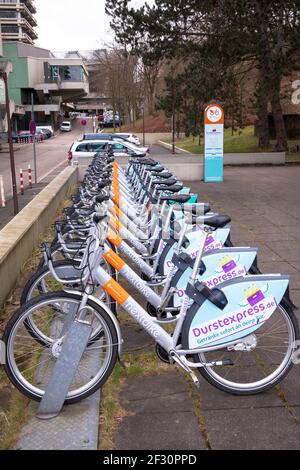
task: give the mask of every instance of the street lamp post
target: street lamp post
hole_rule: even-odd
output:
[[[35,183],[36,185],[38,181],[37,172],[37,163],[36,144],[36,136],[37,135],[33,135],[33,145],[34,163],[34,171],[35,179]],[[31,113],[31,120],[34,124],[35,121],[34,102],[34,94],[32,91],[31,96],[31,108],[32,106]],[[34,130],[34,134],[36,133],[36,130]],[[34,126],[35,128],[37,127],[35,126]]]
[[[143,124],[143,146],[145,146],[145,109],[143,104],[142,108]]]
[[[14,153],[12,137],[12,133],[10,113],[10,105],[8,89],[8,77],[6,71],[0,70],[0,76],[3,80],[5,87],[5,95],[6,113],[7,117],[8,137],[9,148],[10,158],[11,173],[12,181],[13,196],[14,210],[14,215],[17,215],[19,212],[16,177]]]

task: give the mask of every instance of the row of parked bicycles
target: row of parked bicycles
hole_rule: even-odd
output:
[[[125,169],[116,163],[112,154],[95,155],[78,190],[72,198],[72,205],[64,210],[64,219],[55,223],[56,235],[51,245],[45,244],[39,266],[24,288],[19,309],[8,322],[3,339],[6,346],[6,373],[13,384],[29,398],[40,401],[44,396],[59,361],[72,355],[73,362],[65,397],[65,404],[77,402],[91,395],[106,382],[116,363],[121,358],[123,341],[118,319],[120,308],[128,313],[154,340],[158,358],[166,363],[182,368],[198,388],[201,376],[222,391],[239,395],[248,395],[263,392],[278,384],[292,368],[299,338],[299,329],[294,313],[295,307],[289,297],[289,278],[285,275],[261,273],[257,263],[257,248],[233,246],[230,237],[231,217],[214,212],[208,203],[203,202],[161,164],[149,158],[131,159]]]

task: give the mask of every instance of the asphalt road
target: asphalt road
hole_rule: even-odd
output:
[[[37,170],[38,182],[42,181],[45,177],[57,167],[61,165],[65,162],[67,166],[67,154],[72,142],[81,137],[83,132],[83,129],[80,123],[80,119],[73,121],[73,128],[72,132],[59,134],[54,137],[36,145],[37,155]],[[31,163],[32,173],[34,168],[33,144],[23,144],[20,150],[15,150],[15,164],[17,176],[17,185],[19,190],[19,171],[21,167],[25,171]],[[0,153],[0,175],[3,175],[6,200],[12,195],[11,173],[10,166],[10,158],[9,153]],[[92,120],[88,120],[88,124],[84,131],[91,132],[92,130]],[[27,184],[27,176],[25,176],[25,184]],[[34,172],[33,174],[33,182],[34,180]]]

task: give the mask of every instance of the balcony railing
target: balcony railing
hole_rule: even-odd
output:
[[[32,39],[37,39],[38,37],[37,33],[36,32],[26,19],[24,19],[24,18],[20,20],[16,18],[0,18],[1,24],[4,25],[14,25],[20,27],[21,27],[27,30],[27,32]]]
[[[4,40],[13,41],[19,41],[27,43],[31,45],[35,44],[34,43],[33,39],[26,33],[18,33],[8,32],[6,33],[2,31],[2,37]]]
[[[29,22],[32,26],[37,26],[37,22],[33,15],[36,11],[32,11],[32,9],[29,9],[27,5],[24,3],[18,3],[15,1],[10,2],[12,3],[0,3],[0,10],[10,10],[21,11],[23,16],[25,16]]]

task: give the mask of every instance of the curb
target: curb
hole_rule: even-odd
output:
[[[162,146],[167,149],[172,148],[172,144],[168,144],[168,143],[162,141],[158,141],[158,144]],[[185,150],[179,147],[175,146],[175,149],[183,153],[191,154],[191,152]]]

